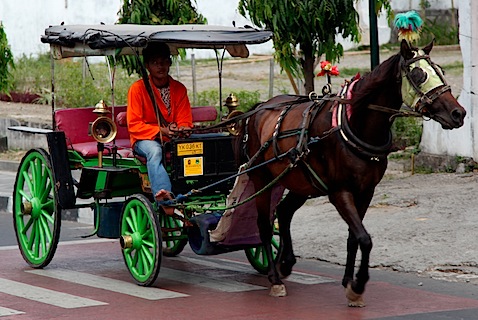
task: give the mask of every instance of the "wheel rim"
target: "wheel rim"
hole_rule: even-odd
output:
[[[183,239],[176,239],[182,236],[183,225],[182,221],[173,217],[162,214],[160,215],[161,223],[161,227],[163,231],[163,254],[166,256],[175,256],[179,254],[184,248],[187,243],[187,238]],[[167,231],[171,229],[173,231]]]
[[[262,274],[267,274],[269,270],[269,264],[265,252],[264,246],[263,245],[254,248],[250,248],[245,250],[246,256],[248,260],[255,270]],[[272,251],[273,259],[275,260],[277,256],[280,244],[280,240],[278,234],[278,226],[274,223],[274,235],[271,240]]]
[[[149,285],[154,282],[159,272],[159,268],[161,252],[161,242],[154,211],[151,205],[147,199],[132,198],[125,204],[121,221],[121,234],[123,237],[127,236],[131,237],[132,242],[131,247],[123,249],[123,256],[128,269],[135,280],[142,285]]]
[[[13,197],[14,203],[13,207],[14,225],[18,243],[23,257],[31,265],[35,267],[44,267],[51,261],[57,246],[59,235],[59,230],[61,221],[57,204],[55,191],[53,186],[54,182],[48,155],[44,151],[34,150],[25,155],[19,167],[15,184]]]

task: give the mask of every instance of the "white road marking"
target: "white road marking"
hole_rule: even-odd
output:
[[[109,242],[111,243],[118,242],[118,240],[112,239],[106,239],[100,238],[98,239],[89,239],[79,240],[65,241],[61,241],[57,244],[60,246],[84,244],[102,243]],[[13,245],[11,246],[0,246],[0,251],[2,251],[15,249],[19,250],[18,245]]]
[[[262,290],[267,289],[266,287],[254,285],[226,279],[217,279],[202,275],[198,274],[175,270],[167,268],[162,268],[160,273],[160,277],[172,280],[189,284],[192,284],[220,291],[227,292],[242,292],[256,290]]]
[[[24,314],[25,312],[20,311],[3,307],[0,306],[0,317],[5,316],[9,316],[13,315]]]
[[[63,308],[74,308],[107,305],[107,303],[77,296],[52,290],[30,285],[15,281],[0,278],[0,292],[34,301],[52,305]]]
[[[231,260],[227,259],[217,259],[225,263],[220,263],[210,260],[206,259],[202,259],[180,256],[182,257],[176,257],[173,259],[183,260],[203,266],[216,268],[220,269],[233,271],[246,273],[251,274],[257,274],[253,267],[246,263]],[[325,283],[335,282],[335,280],[331,278],[300,272],[293,271],[291,275],[285,279],[286,281],[309,285]]]
[[[26,272],[61,280],[96,288],[110,291],[149,300],[158,300],[172,298],[188,297],[189,295],[159,288],[149,287],[143,287],[134,283],[98,276],[86,273],[62,269],[54,269],[42,270],[39,269],[35,270],[28,270]]]

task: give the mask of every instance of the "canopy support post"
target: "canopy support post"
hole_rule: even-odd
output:
[[[219,58],[218,51],[215,49],[217,65],[218,67],[219,89],[219,121],[221,121],[223,117],[222,102],[222,79],[223,61],[226,50],[224,46],[221,58]]]

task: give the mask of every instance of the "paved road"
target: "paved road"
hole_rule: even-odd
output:
[[[283,298],[272,298],[268,296],[268,285],[266,277],[258,274],[248,265],[242,252],[211,257],[197,256],[187,250],[177,258],[163,258],[159,279],[151,289],[134,285],[124,264],[117,241],[99,239],[68,242],[61,242],[54,259],[48,267],[40,271],[28,268],[15,247],[0,247],[0,318],[13,320],[34,319],[116,319],[120,318],[151,319],[288,319],[333,319],[337,320],[372,319],[475,319],[478,311],[478,299],[475,287],[423,278],[412,275],[387,271],[373,270],[366,294],[367,307],[360,309],[347,308],[340,282],[342,267],[314,260],[300,260],[293,275],[285,282],[290,296]]]
[[[0,319],[113,319],[133,317],[137,319],[273,319],[353,319],[419,319],[476,319],[478,312],[478,287],[470,283],[441,281],[422,276],[376,268],[371,270],[371,278],[365,297],[368,307],[361,309],[347,308],[340,281],[343,271],[342,266],[311,259],[300,259],[291,278],[286,281],[289,297],[276,299],[268,297],[268,282],[266,277],[256,273],[248,263],[242,252],[215,256],[197,256],[187,248],[178,258],[163,258],[159,279],[152,288],[143,288],[135,285],[124,264],[118,241],[94,238],[80,239],[81,235],[89,234],[92,229],[91,225],[68,221],[63,221],[59,248],[51,264],[43,270],[30,269],[23,260],[16,245],[10,213],[3,210],[0,216]],[[15,174],[11,172],[0,172],[0,194],[11,195]],[[308,242],[310,246],[317,247],[317,243]]]

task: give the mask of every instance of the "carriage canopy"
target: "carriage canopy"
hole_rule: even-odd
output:
[[[247,57],[250,53],[245,45],[265,43],[272,38],[272,32],[248,28],[242,28],[218,26],[189,24],[185,25],[145,25],[119,24],[117,25],[63,25],[51,26],[45,30],[45,34],[41,38],[41,42],[50,44],[56,59],[71,57],[115,55],[122,55],[135,54],[135,51],[140,51],[150,42],[164,42],[168,44],[173,54],[177,54],[179,48],[216,49],[226,49],[232,57]]]

